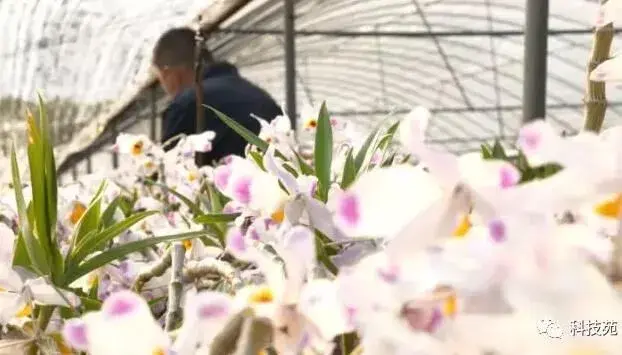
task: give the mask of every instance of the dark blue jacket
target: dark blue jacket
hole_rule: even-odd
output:
[[[235,120],[242,125],[256,134],[260,133],[260,123],[252,117],[251,113],[270,121],[282,113],[279,106],[267,92],[240,76],[236,67],[228,63],[216,63],[206,68],[202,84],[204,97],[203,104],[211,106]],[[163,114],[162,137],[162,143],[182,133],[187,134],[195,134],[196,124],[196,94],[194,88],[189,88],[177,95]],[[205,108],[205,116],[207,129],[215,132],[216,136],[212,144],[212,151],[205,154],[206,164],[211,164],[230,154],[243,156],[246,141],[222,122],[210,109]],[[170,144],[167,149],[173,148],[175,144]]]

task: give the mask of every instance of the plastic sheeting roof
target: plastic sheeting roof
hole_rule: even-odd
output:
[[[330,110],[349,120],[363,132],[391,112],[403,113],[415,105],[424,105],[436,112],[430,127],[431,140],[455,151],[474,149],[480,141],[502,136],[512,140],[521,119],[524,0],[296,0],[297,30],[302,32],[297,37],[298,107],[326,100]],[[6,0],[0,2],[0,20],[3,36],[0,46],[1,95],[34,96],[34,88],[42,88],[48,98],[58,95],[87,101],[127,99],[147,77],[152,45],[162,31],[172,26],[186,23],[209,4],[210,0],[136,0],[128,2],[117,0]],[[583,119],[582,97],[585,85],[585,69],[592,40],[590,29],[596,16],[597,4],[583,0],[551,0],[549,48],[548,115],[561,129],[571,130],[581,127]],[[281,102],[285,102],[282,0],[255,0],[221,28],[234,32],[214,34],[209,42],[216,56],[238,64],[243,74],[267,89]],[[619,121],[622,108],[614,102],[609,106],[606,125]],[[95,117],[87,112],[79,112],[67,118],[73,122],[90,122]],[[622,93],[618,88],[607,88],[610,101],[621,101]],[[354,36],[358,32],[378,31],[379,35]],[[332,31],[347,31],[341,35],[326,35]],[[394,34],[388,32],[409,32],[410,36]],[[260,34],[238,33],[259,30]]]
[[[69,99],[78,103],[83,109],[61,115],[65,120],[64,124],[73,126],[93,120],[95,113],[87,109],[95,103],[103,104],[103,112],[110,110],[118,100],[133,93],[148,78],[151,51],[154,42],[161,33],[171,26],[185,24],[210,4],[210,0],[2,0],[0,4],[0,76],[0,96],[34,100],[37,90],[41,90],[48,102],[57,99]],[[24,123],[21,117],[0,116],[0,133],[10,131]]]
[[[455,151],[469,150],[477,147],[481,140],[491,140],[496,136],[507,137],[511,142],[522,119],[523,31],[525,19],[525,0],[311,0],[297,2],[296,13],[297,40],[298,108],[305,103],[317,104],[325,99],[330,110],[341,113],[365,132],[391,112],[405,112],[415,105],[423,105],[436,111],[430,129],[430,139]],[[550,0],[547,118],[555,122],[559,128],[571,132],[583,126],[583,99],[586,77],[585,70],[592,41],[591,27],[596,18],[598,5],[581,0]],[[283,29],[282,0],[267,0],[262,7],[227,25],[232,33],[223,34],[212,42],[213,49],[223,58],[227,58],[241,67],[244,74],[265,87],[283,102],[285,98],[283,36],[277,33]],[[622,107],[612,102],[608,110],[606,125],[619,121]],[[622,101],[622,90],[608,87],[608,98],[612,101]],[[354,36],[358,32],[378,31],[379,35]],[[341,31],[347,33],[327,35],[330,31]],[[264,30],[262,34],[249,34],[259,29]]]

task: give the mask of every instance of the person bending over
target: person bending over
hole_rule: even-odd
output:
[[[164,33],[157,42],[153,51],[153,65],[160,83],[166,93],[174,98],[163,114],[161,142],[164,143],[181,134],[194,134],[196,129],[195,55],[195,32],[188,28],[174,28]],[[204,66],[202,82],[203,104],[208,105],[225,114],[256,134],[260,133],[260,123],[250,115],[254,114],[269,121],[282,114],[281,108],[266,91],[242,77],[235,66],[227,62],[216,62],[209,52],[204,59]],[[212,143],[212,150],[204,155],[202,163],[211,164],[230,154],[243,156],[246,143],[244,139],[226,125],[208,108],[204,108],[207,129],[217,133]],[[169,150],[177,143],[174,141],[164,149]]]

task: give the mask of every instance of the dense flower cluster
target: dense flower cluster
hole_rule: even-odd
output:
[[[50,234],[57,252],[45,262],[23,240],[42,240],[41,215],[26,216],[38,208],[36,176],[18,192],[7,189],[0,203],[0,322],[9,335],[45,349],[45,338],[62,353],[84,351],[94,355],[215,354],[247,351],[286,354],[525,354],[618,354],[622,339],[595,328],[599,336],[578,336],[570,325],[583,320],[617,325],[622,305],[613,283],[608,280],[607,268],[616,262],[622,202],[622,128],[562,138],[543,120],[522,127],[517,145],[532,167],[554,162],[563,168],[551,177],[525,182],[516,166],[507,160],[485,159],[479,152],[458,156],[426,146],[425,133],[431,113],[420,107],[392,126],[377,128],[365,141],[351,141],[345,125],[330,119],[324,107],[308,127],[316,134],[312,155],[308,158],[295,144],[287,116],[264,122],[259,137],[251,136],[246,158],[232,156],[216,167],[196,167],[193,153],[211,150],[212,131],[184,138],[168,153],[142,135],[120,134],[115,149],[126,158],[123,167],[108,176],[87,176],[58,190],[58,217]],[[60,258],[64,273],[49,272]],[[251,335],[250,329],[265,330],[263,336]],[[393,138],[400,143],[402,151],[394,149]],[[404,157],[414,157],[418,163],[413,165]]]

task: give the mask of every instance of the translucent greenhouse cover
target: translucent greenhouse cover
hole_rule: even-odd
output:
[[[77,131],[95,118],[111,110],[120,98],[133,94],[149,75],[150,57],[153,43],[161,33],[172,26],[186,24],[210,4],[209,0],[1,0],[0,4],[0,100],[0,128],[3,133],[23,130],[23,108],[20,103],[33,101],[39,89],[54,111],[54,118],[67,129]]]
[[[360,131],[366,132],[392,112],[400,116],[416,105],[426,106],[435,112],[428,135],[432,142],[454,151],[477,149],[480,143],[499,136],[512,143],[522,118],[523,72],[525,8],[526,0],[410,0],[322,1],[298,2],[296,16],[297,29],[312,33],[296,37],[298,88],[298,106],[327,100],[328,108],[354,123]],[[593,39],[592,28],[598,13],[598,3],[582,0],[550,0],[548,52],[547,116],[559,129],[572,133],[583,126],[583,100],[586,84],[586,70]],[[230,59],[243,69],[244,74],[265,86],[283,102],[285,98],[283,62],[283,38],[279,35],[242,35],[238,32],[227,35],[213,44],[221,56]],[[230,24],[231,29],[283,29],[282,1],[274,0],[251,15]],[[609,104],[605,125],[620,123],[622,108],[622,91],[613,85],[607,85]],[[332,31],[350,32],[379,31],[378,36],[328,35]],[[410,36],[384,35],[391,32],[416,33]],[[613,51],[621,38],[615,37]],[[470,31],[470,35],[455,34]]]
[[[431,141],[455,151],[473,150],[482,141],[501,136],[511,143],[521,120],[523,61],[523,30],[525,19],[525,0],[298,0],[296,4],[296,26],[298,31],[321,31],[314,34],[299,34],[296,39],[297,89],[298,108],[326,100],[331,111],[350,122],[358,132],[366,132],[389,114],[402,115],[416,105],[424,105],[435,112],[429,132]],[[0,45],[1,95],[32,99],[36,89],[42,89],[48,99],[59,97],[78,102],[81,109],[57,115],[82,137],[94,138],[100,122],[93,122],[121,100],[130,97],[149,76],[150,51],[160,33],[173,25],[184,24],[209,5],[210,1],[170,0],[113,1],[109,0],[1,0],[0,5]],[[547,117],[561,129],[571,132],[582,127],[586,68],[593,37],[590,30],[595,21],[599,5],[587,0],[550,0],[549,39]],[[244,75],[265,88],[280,102],[285,102],[282,0],[255,0],[221,27],[235,32],[213,34],[209,44],[217,57],[235,63]],[[618,123],[622,112],[622,90],[608,85],[609,106],[605,125]],[[13,130],[20,117],[7,118],[0,109],[4,131]],[[378,36],[330,35],[335,32],[379,31]],[[416,32],[416,36],[381,35],[389,32]],[[460,31],[473,31],[475,35],[448,35]],[[71,145],[71,149],[81,148],[83,141]],[[509,34],[487,34],[501,31]],[[265,33],[249,33],[258,30]]]

